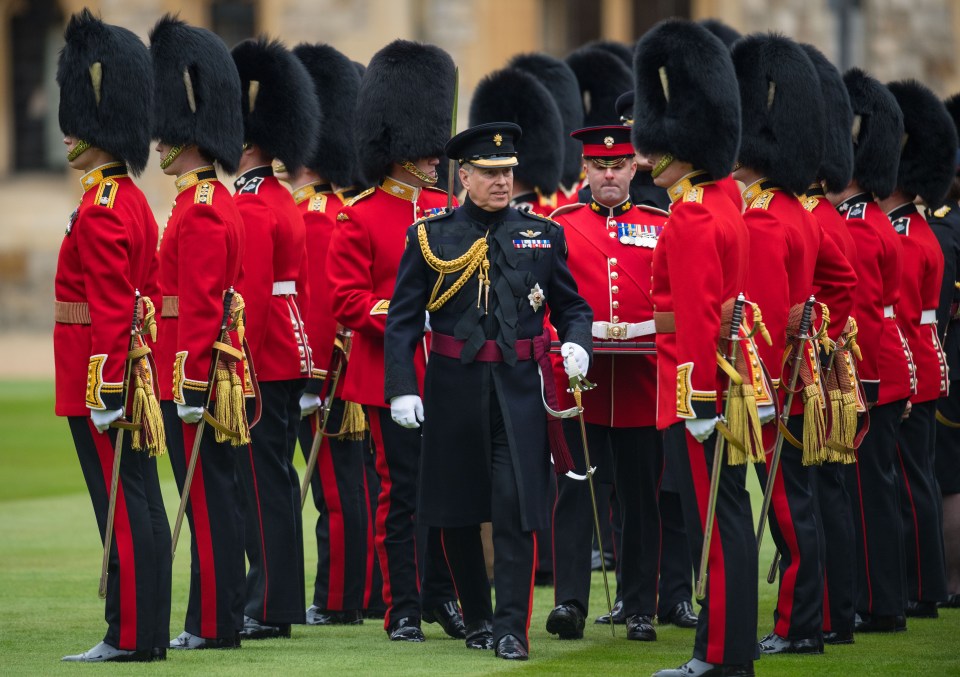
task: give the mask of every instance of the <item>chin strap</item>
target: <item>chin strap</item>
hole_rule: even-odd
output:
[[[405,160],[400,163],[403,169],[424,183],[431,186],[436,184],[439,179],[436,177],[432,177],[422,171],[412,162],[408,160]]]
[[[68,162],[72,162],[77,158],[83,153],[91,147],[90,143],[84,140],[79,140],[77,144],[68,154],[67,158]]]
[[[675,159],[673,155],[666,152],[656,164],[651,171],[651,177],[655,179],[660,176]]]
[[[171,148],[165,156],[161,159],[160,164],[161,169],[165,171],[181,153],[185,147],[184,145],[176,145]]]

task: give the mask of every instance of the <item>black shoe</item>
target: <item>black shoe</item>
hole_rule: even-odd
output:
[[[290,624],[270,625],[248,616],[244,616],[244,625],[239,634],[240,638],[250,640],[274,638],[289,638],[291,635],[291,628]]]
[[[643,615],[632,615],[626,618],[627,634],[627,639],[641,641],[656,641],[657,635],[652,623],[652,617]]]
[[[64,656],[61,660],[67,662],[149,662],[153,659],[151,650],[126,650],[118,649],[104,642],[100,642],[89,650],[80,654]]]
[[[424,642],[425,638],[420,627],[420,621],[415,617],[402,617],[388,627],[387,632],[391,641]]]
[[[952,594],[949,594],[946,599],[938,604],[939,607],[944,608],[960,608],[960,593],[956,593]]]
[[[692,659],[685,664],[675,669],[662,670],[654,673],[653,677],[754,677],[755,674],[752,663],[740,665],[715,665],[694,659]]]
[[[859,614],[855,623],[854,633],[887,633],[899,631],[897,617],[893,615],[884,615],[873,614],[861,616]],[[905,630],[905,621],[903,627]]]
[[[695,628],[698,623],[698,617],[694,611],[691,602],[687,601],[681,601],[665,613],[658,614],[658,624],[663,625],[672,624],[682,628]]]
[[[614,624],[617,625],[622,625],[626,623],[626,618],[623,609],[623,602],[618,600],[612,608]],[[609,625],[610,619],[610,614],[607,613],[599,616],[595,619],[595,624],[600,624]]]
[[[167,656],[167,648],[163,647],[154,647],[150,652],[150,662],[161,661],[165,661]]]
[[[468,649],[491,650],[493,646],[492,624],[490,620],[483,620],[471,624],[465,628],[465,644]]]
[[[516,636],[507,634],[496,643],[495,656],[508,660],[519,660],[524,661],[528,659],[529,655],[527,650],[523,643]]]
[[[306,613],[306,624],[311,625],[359,625],[363,623],[363,616],[360,610],[349,610],[335,611],[323,609],[316,606],[310,606]]]
[[[422,621],[429,623],[439,623],[447,635],[456,639],[464,639],[466,635],[462,614],[459,606],[456,600],[452,600],[442,604],[441,606],[430,609],[424,609],[422,613]]]
[[[785,654],[822,654],[824,649],[824,643],[821,637],[800,639],[786,639],[776,634],[772,634],[759,643],[759,649],[761,653],[766,655]]]
[[[169,643],[169,649],[182,650],[223,649],[233,649],[240,648],[240,637],[239,633],[235,633],[233,637],[225,638],[203,638],[185,631]]]
[[[585,615],[577,605],[572,603],[565,603],[555,607],[548,616],[546,623],[546,629],[548,633],[555,634],[562,640],[582,639],[585,622]]]
[[[830,631],[823,633],[823,644],[837,645],[853,644],[854,640],[853,631],[848,631],[844,632],[838,631]]]
[[[938,618],[937,603],[930,601],[907,601],[905,608],[905,615],[909,617],[926,618]]]

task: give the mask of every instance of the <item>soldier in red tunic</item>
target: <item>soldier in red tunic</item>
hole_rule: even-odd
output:
[[[82,171],[83,197],[69,220],[57,263],[54,344],[56,375],[56,415],[67,417],[102,539],[106,534],[117,429],[110,426],[127,412],[135,412],[132,381],[151,390],[155,375],[149,365],[127,356],[132,346],[131,327],[137,292],[159,302],[156,249],[159,231],[146,199],[127,173],[140,174],[149,156],[153,80],[149,52],[131,31],[102,23],[86,9],[71,17],[64,35],[66,43],[58,61],[57,82],[61,90],[59,116],[71,168]],[[134,451],[130,442],[136,433],[126,433],[120,455],[106,593],[105,618],[108,628],[103,640],[88,651],[62,659],[77,662],[130,661],[143,662],[165,658],[169,639],[171,567],[170,562],[170,532],[159,485],[155,455],[164,450]]]
[[[217,381],[226,381],[227,394],[235,384],[241,396],[231,402],[243,417],[242,376],[234,362],[220,361],[215,372],[210,371],[215,342],[219,341],[225,292],[237,284],[243,255],[244,224],[228,190],[218,181],[214,161],[230,174],[236,171],[243,143],[242,115],[239,106],[240,84],[234,63],[219,36],[165,16],[150,34],[156,84],[154,101],[157,106],[155,129],[163,172],[176,178],[177,195],[160,243],[160,282],[165,294],[162,308],[163,330],[157,350],[162,405],[174,474],[181,492],[209,390],[217,391]],[[244,559],[241,485],[236,472],[245,425],[233,444],[211,427],[205,425],[189,496],[187,516],[191,535],[191,582],[184,631],[170,643],[176,649],[235,648],[240,645],[239,632],[243,624]],[[221,423],[236,419],[228,414]],[[210,373],[218,375],[211,384]]]
[[[630,182],[638,168],[628,126],[600,126],[578,130],[572,135],[583,143],[583,169],[591,190],[591,202],[561,208],[552,216],[565,230],[569,249],[568,262],[581,294],[593,310],[592,336],[609,347],[621,342],[625,346],[653,338],[653,304],[648,290],[654,249],[668,214],[651,207],[633,205],[629,194]],[[605,354],[596,350],[590,377],[598,386],[582,395],[588,442],[598,468],[612,462],[612,472],[605,471],[615,484],[624,526],[618,556],[622,577],[621,601],[629,640],[654,641],[657,635],[651,620],[657,609],[657,590],[660,549],[660,520],[657,497],[663,463],[662,436],[657,430],[654,403],[656,396],[656,363],[653,355]],[[557,504],[553,513],[556,605],[547,620],[547,630],[563,639],[581,638],[589,599],[593,523],[590,493],[585,482],[559,475]],[[566,421],[563,426],[579,472],[586,471],[578,422]],[[563,384],[562,365],[554,377]]]
[[[934,464],[937,399],[947,394],[948,383],[947,364],[937,331],[937,315],[944,264],[943,252],[933,232],[914,202],[918,199],[928,206],[939,204],[945,196],[954,175],[957,144],[956,131],[944,106],[930,90],[916,81],[900,81],[887,85],[903,112],[906,141],[902,146],[895,190],[879,203],[901,239],[904,251],[900,300],[896,307],[896,320],[908,343],[916,365],[916,390],[910,399],[909,415],[900,426],[898,445],[900,505],[903,522],[907,589],[906,616],[937,617],[937,604],[947,598],[940,498],[935,475]]]
[[[245,139],[234,196],[244,222],[246,242],[240,291],[246,300],[250,347],[262,395],[262,419],[251,432],[252,441],[240,464],[246,499],[246,550],[250,565],[248,570],[243,637],[252,639],[290,635],[290,624],[305,622],[303,552],[299,478],[292,462],[301,415],[301,397],[313,367],[302,312],[309,307],[305,226],[300,212],[290,194],[273,175],[272,160],[277,159],[295,173],[315,146],[320,114],[312,80],[301,63],[279,43],[260,39],[243,41],[231,51],[240,76]]]
[[[362,404],[367,410],[381,484],[376,521],[376,545],[384,580],[383,596],[388,607],[383,624],[391,640],[422,642],[421,619],[440,622],[449,635],[463,637],[463,623],[437,529],[430,529],[424,557],[422,593],[420,588],[414,517],[416,506],[420,451],[420,431],[397,426],[383,400],[384,362],[384,329],[407,229],[418,218],[445,210],[448,195],[434,188],[440,155],[449,136],[454,86],[454,65],[448,54],[436,47],[397,39],[374,56],[362,80],[358,95],[355,131],[362,174],[376,186],[355,197],[339,212],[326,263],[333,313],[338,322],[354,331],[353,345],[342,398]],[[422,379],[426,360],[422,349],[414,357],[417,375]]]

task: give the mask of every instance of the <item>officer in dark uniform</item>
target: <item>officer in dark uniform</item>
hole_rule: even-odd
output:
[[[511,123],[491,123],[469,129],[450,140],[444,152],[461,163],[459,174],[469,197],[462,208],[421,221],[410,228],[387,320],[385,392],[394,420],[406,427],[417,428],[424,420],[419,518],[443,529],[445,547],[464,610],[468,648],[495,648],[498,657],[526,660],[536,551],[535,530],[548,526],[546,495],[549,478],[548,431],[558,472],[567,472],[571,460],[557,425],[545,424],[541,374],[549,379],[549,334],[544,333],[544,314],[548,308],[562,341],[568,374],[585,373],[590,359],[592,315],[566,265],[566,245],[562,230],[549,220],[508,207],[520,127]],[[493,521],[497,606],[493,613],[480,540],[480,523]],[[422,338],[424,310],[431,311],[432,344],[421,400],[412,358]],[[546,393],[547,401],[556,404],[555,393]]]

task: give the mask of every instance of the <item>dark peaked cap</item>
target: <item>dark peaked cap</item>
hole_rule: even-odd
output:
[[[739,159],[742,164],[758,171],[793,194],[802,194],[816,178],[823,154],[823,123],[824,113],[819,76],[803,49],[789,38],[774,34],[754,34],[738,40],[731,52],[739,84],[742,118],[742,136]]]
[[[153,130],[154,137],[171,146],[196,145],[205,155],[219,162],[227,173],[235,173],[239,164],[244,138],[240,80],[236,67],[228,49],[219,37],[206,29],[191,26],[168,14],[159,21],[150,33],[150,52],[153,60],[156,112]]]
[[[878,81],[856,67],[844,73],[843,79],[849,95],[854,115],[853,131],[854,151],[854,177],[861,189],[881,199],[888,197],[896,186],[898,160],[900,153],[900,146],[904,131],[903,115],[892,93]]]
[[[700,25],[684,19],[669,19],[659,23],[644,35],[637,44],[634,66],[635,90],[633,137],[634,146],[643,153],[669,153],[718,179],[730,174],[739,149],[741,120],[738,86],[729,51],[721,41]]]
[[[340,186],[350,186],[355,179],[357,170],[356,150],[353,127],[356,110],[356,101],[361,77],[354,63],[332,46],[324,44],[299,44],[292,52],[303,63],[314,82],[323,121],[317,145],[306,161],[306,166],[324,178]]]
[[[153,75],[149,52],[140,39],[127,29],[103,23],[86,8],[71,17],[64,34],[65,44],[59,56],[56,79],[60,88],[59,121],[62,131],[105,151],[126,164],[135,175],[145,168],[150,152],[153,109]]]
[[[301,62],[278,41],[262,38],[243,40],[233,48],[232,53],[241,81],[242,110],[244,118],[245,140],[258,146],[272,157],[280,160],[292,174],[307,162],[314,149],[320,128],[321,116],[312,80]]]
[[[901,151],[898,168],[897,185],[909,195],[918,195],[928,206],[935,207],[941,205],[953,180],[958,142],[956,129],[946,107],[928,87],[914,80],[891,82],[887,86],[900,106],[903,116],[906,139]]]
[[[498,122],[513,122],[525,131],[521,139],[517,138],[516,149],[521,161],[514,171],[514,178],[534,188],[538,188],[545,196],[556,192],[560,179],[563,157],[562,139],[564,135],[560,114],[550,93],[530,74],[519,69],[507,68],[490,74],[480,81],[471,100],[469,120],[471,127],[485,123]]]
[[[566,61],[575,74],[579,84],[584,114],[583,125],[587,127],[619,124],[619,118],[616,112],[615,103],[618,97],[626,90],[630,88],[632,79],[630,69],[623,61],[612,52],[598,47],[584,46],[567,55]]]
[[[361,81],[358,95],[355,131],[361,172],[369,183],[377,182],[386,175],[391,164],[408,160],[412,162],[420,158],[441,156],[446,142],[450,137],[455,75],[455,67],[449,54],[437,46],[396,39],[373,56]]]
[[[841,192],[849,185],[853,170],[853,145],[851,132],[853,119],[853,114],[848,93],[839,72],[819,50],[808,44],[800,44],[818,72],[824,108],[824,150],[818,176],[825,184],[829,192]]]

